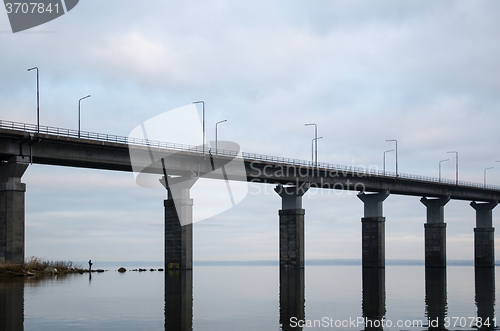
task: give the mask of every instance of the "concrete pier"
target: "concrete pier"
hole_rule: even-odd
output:
[[[7,162],[0,163],[0,262],[10,262],[18,264],[24,263],[25,253],[25,197],[26,185],[21,182],[21,178],[29,164],[29,158],[17,156],[12,158]]]
[[[376,268],[381,268],[385,267],[385,217],[383,217],[383,202],[389,195],[389,191],[382,191],[384,192],[373,194],[360,193],[357,197],[364,202],[364,216],[361,221],[362,223],[362,266],[365,268],[375,267]]]
[[[302,196],[306,193],[309,188],[309,184],[305,183],[299,186],[286,187],[279,185],[274,189],[282,198],[282,208],[279,212],[280,220],[280,267],[300,268],[304,268],[305,254],[305,238],[304,219],[305,211],[302,207]]]
[[[169,179],[167,187],[168,193],[168,199],[164,201],[165,213],[165,269],[192,269],[193,261],[193,217],[192,213],[193,201],[190,197],[190,189],[196,180],[195,178],[183,177]]]
[[[427,208],[427,222],[424,226],[425,236],[425,267],[446,267],[446,223],[444,223],[444,207],[450,199],[450,197],[444,197],[436,199],[428,199],[424,197],[420,200]]]
[[[476,211],[476,227],[474,230],[474,247],[475,267],[487,267],[494,268],[495,264],[494,251],[494,229],[492,221],[492,210],[497,206],[498,202],[481,203],[479,204],[474,201],[470,204]]]

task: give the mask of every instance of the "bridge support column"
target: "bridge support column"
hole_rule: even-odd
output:
[[[444,197],[436,199],[428,199],[424,197],[420,200],[427,208],[427,222],[424,226],[425,230],[425,267],[446,267],[446,223],[444,223],[444,207],[450,199],[450,197]]]
[[[191,178],[180,177],[169,179],[167,187],[168,191],[168,199],[164,201],[165,213],[165,269],[192,269],[193,261],[193,217],[192,213],[193,201],[190,197],[190,189],[197,179]]]
[[[358,195],[358,198],[364,202],[364,216],[361,221],[362,223],[362,265],[364,268],[368,267],[381,268],[385,268],[385,217],[383,217],[383,202],[389,195],[388,190],[383,192],[374,194],[368,194],[362,193]]]
[[[24,264],[25,252],[25,197],[26,185],[21,182],[21,178],[29,164],[29,159],[18,156],[12,158],[7,162],[0,163],[0,262],[9,262],[17,264]]]
[[[300,186],[284,187],[280,184],[274,189],[282,198],[282,208],[279,212],[280,220],[280,267],[300,268],[304,268],[305,256],[305,248],[304,219],[305,211],[302,207],[302,197],[309,188],[309,184],[303,184]]]
[[[495,266],[494,251],[494,229],[492,221],[492,210],[497,206],[498,202],[483,203],[479,204],[472,201],[471,205],[476,211],[476,227],[474,230],[474,247],[475,267],[489,267],[493,268]]]

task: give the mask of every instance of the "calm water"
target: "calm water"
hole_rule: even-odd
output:
[[[307,266],[304,272],[281,272],[277,266],[196,266],[192,272],[127,272],[120,275],[113,266],[105,273],[46,278],[42,280],[31,279],[0,283],[0,330],[219,330],[287,330],[303,321],[317,326],[298,328],[304,330],[438,330],[473,330],[476,317],[489,318],[493,324],[495,297],[495,270],[476,270],[469,266],[449,266],[446,270],[436,269],[427,270],[422,266],[387,266],[384,271],[370,269],[362,270],[361,266]],[[435,328],[428,326],[428,319],[442,322]],[[372,327],[362,324],[368,319]],[[449,325],[444,326],[445,318],[449,318]],[[384,328],[378,325],[384,317]]]

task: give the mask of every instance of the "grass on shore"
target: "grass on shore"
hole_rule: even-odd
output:
[[[21,265],[8,262],[0,263],[0,274],[13,274],[17,275],[32,274],[40,274],[44,273],[47,268],[53,268],[57,270],[57,273],[67,273],[82,272],[85,270],[80,266],[76,267],[71,265],[73,263],[66,261],[50,261],[36,256],[33,256],[26,258],[25,263]]]

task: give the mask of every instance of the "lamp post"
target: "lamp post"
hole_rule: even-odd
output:
[[[458,164],[458,152],[456,151],[450,151],[446,153],[455,153],[456,155],[456,184],[457,186],[459,182],[458,169],[459,169]]]
[[[304,125],[307,126],[314,125],[315,127],[315,139],[314,137],[313,142],[315,142],[315,160],[314,164],[318,165],[317,164],[317,140],[321,138],[318,138],[317,135],[317,125],[314,123],[309,123]]]
[[[88,95],[84,97],[79,99],[78,106],[78,138],[80,138],[81,121],[81,114],[80,110],[81,106],[81,102],[82,100],[90,97],[90,95]]]
[[[34,67],[27,70],[30,71],[36,69],[37,75],[37,133],[39,133],[40,124],[39,123],[39,71],[38,67]]]
[[[385,165],[386,161],[386,153],[394,151],[394,149],[390,149],[392,150],[388,150],[384,152],[383,165],[383,173],[385,177],[386,169]]]
[[[216,146],[216,154],[217,156],[218,146],[218,130],[217,128],[218,124],[222,123],[227,121],[228,120],[224,120],[217,122],[215,126],[215,130]]]
[[[314,167],[317,167],[317,148],[316,149],[316,157],[314,160],[313,154],[314,156],[315,144],[317,146],[317,140],[324,138],[322,137],[312,138],[312,162],[314,165]]]
[[[449,161],[449,159],[447,159],[439,161],[439,182],[441,182],[441,163],[444,162]]]
[[[484,184],[486,187],[486,171],[490,169],[492,169],[495,167],[487,167],[489,168],[485,168],[484,171]]]
[[[205,154],[205,105],[204,101],[196,101],[198,102],[192,102],[195,103],[193,104],[202,103],[202,116],[203,134],[203,154]]]
[[[396,177],[398,177],[398,155],[397,140],[395,139],[388,139],[390,140],[386,140],[386,142],[394,141],[395,142],[395,146],[396,162]]]

